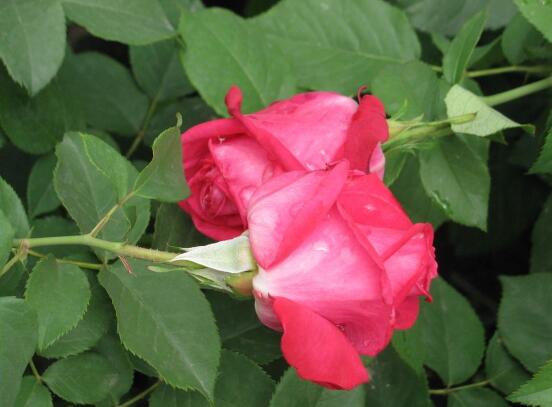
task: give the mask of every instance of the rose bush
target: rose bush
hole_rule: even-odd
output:
[[[350,389],[369,379],[358,354],[374,356],[386,347],[395,329],[407,329],[413,325],[418,315],[419,296],[424,295],[429,299],[429,284],[437,274],[433,243],[433,227],[429,224],[413,224],[391,193],[376,175],[349,171],[349,163],[343,160],[328,171],[292,171],[274,178],[263,185],[251,198],[248,211],[248,221],[251,246],[259,266],[259,272],[253,280],[257,314],[264,324],[276,330],[283,330],[282,351],[288,362],[295,367],[302,378],[336,389]]]
[[[242,233],[247,227],[247,205],[256,189],[274,176],[287,171],[323,169],[336,160],[347,158],[353,168],[363,171],[382,172],[384,160],[379,144],[387,139],[387,125],[383,107],[377,98],[369,95],[362,96],[359,105],[350,98],[332,92],[310,92],[297,95],[289,99],[276,102],[265,109],[252,114],[241,114],[242,94],[238,87],[232,87],[227,94],[226,103],[231,118],[219,119],[195,126],[182,134],[183,163],[191,194],[180,206],[190,214],[196,227],[206,235],[217,240],[229,239]]]

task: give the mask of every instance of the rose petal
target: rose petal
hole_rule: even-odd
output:
[[[368,169],[370,160],[377,145],[387,140],[388,136],[388,128],[383,105],[377,98],[371,95],[366,95],[361,98],[359,107],[357,111],[354,115],[350,124],[344,148],[344,157],[350,161],[352,169],[357,169],[364,172]]]
[[[327,388],[349,390],[369,380],[369,376],[357,352],[339,329],[327,320],[305,307],[284,298],[276,298],[274,302],[274,309],[282,324],[284,332],[281,344],[283,353],[289,364],[296,368],[298,375],[304,379],[316,382]]]
[[[347,177],[348,167],[348,162],[341,162],[329,171],[301,172],[293,172],[274,178],[261,187],[250,200],[248,219],[252,249],[257,261],[262,267],[267,268],[284,257],[300,243],[317,225],[326,214],[335,202]]]

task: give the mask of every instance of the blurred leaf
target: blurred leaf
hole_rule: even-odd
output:
[[[270,403],[270,407],[363,407],[365,399],[364,389],[361,385],[350,391],[346,391],[330,390],[319,385],[300,379],[293,368],[289,368],[281,378],[277,386]]]
[[[67,401],[79,404],[92,404],[100,401],[106,397],[115,384],[117,373],[111,364],[105,357],[93,352],[87,352],[78,355],[59,360],[50,365],[43,374],[42,378],[51,390],[58,396]]]
[[[183,200],[189,195],[189,191],[182,166],[182,149],[180,139],[180,118],[179,123],[174,127],[167,129],[158,136],[153,145],[153,157],[151,161],[139,174],[135,182],[134,190],[137,195],[144,197],[158,200],[164,202],[177,202]]]
[[[139,90],[130,73],[123,65],[111,58],[99,53],[87,52],[68,56],[69,73],[68,80],[73,91],[78,97],[73,103],[79,105],[84,111],[86,122],[96,128],[125,135],[134,135],[139,131],[147,111],[148,105],[148,98]]]
[[[404,363],[396,352],[392,347],[388,347],[386,350],[379,354],[375,360],[368,366],[372,377],[371,382],[366,385],[366,405],[372,407],[402,406],[421,407],[429,407],[430,403],[428,389],[424,373],[416,373],[411,367]]]
[[[0,405],[5,406],[12,406],[18,393],[23,374],[27,365],[31,359],[37,345],[37,323],[35,311],[23,300],[12,297],[2,297],[0,300],[0,376],[2,379],[0,382]]]
[[[28,181],[27,192],[27,200],[30,217],[34,217],[55,210],[61,203],[55,192],[53,184],[53,172],[56,165],[56,157],[52,153],[42,157],[36,161],[33,167]]]
[[[471,138],[462,138],[455,136],[448,136],[438,140],[431,149],[423,150],[419,152],[421,180],[426,192],[441,208],[447,216],[459,223],[480,228],[486,231],[488,205],[490,185],[490,178],[487,166],[487,158],[475,151],[476,146],[488,150],[488,141]]]
[[[424,189],[420,175],[420,167],[417,161],[416,157],[407,157],[403,168],[399,176],[392,186],[391,189],[405,210],[414,222],[430,222],[437,229],[447,218],[440,206],[429,197]]]
[[[100,0],[62,0],[65,11],[69,19],[83,26],[95,36],[106,39],[134,45],[142,45],[168,38],[176,34],[166,16],[158,0],[134,0],[130,2],[124,1]]]
[[[22,380],[17,397],[15,401],[14,407],[52,407],[52,397],[49,391],[45,386],[38,382],[34,376],[25,376]]]
[[[184,406],[197,407],[209,407],[210,405],[204,397],[202,397],[200,393],[192,391],[185,391],[176,389],[165,384],[161,384],[152,394],[149,400],[149,407],[180,407]]]
[[[7,136],[16,147],[28,153],[35,154],[42,154],[50,151],[61,138],[65,131],[80,129],[84,127],[84,121],[78,100],[75,100],[73,90],[70,85],[70,67],[64,63],[58,75],[52,80],[50,84],[34,97],[30,98],[24,90],[11,81],[2,66],[0,66],[0,120]]]
[[[532,379],[518,389],[508,397],[509,400],[514,402],[532,406],[541,406],[546,407],[552,405],[552,361],[550,361],[539,370]]]
[[[485,10],[479,12],[472,17],[464,24],[459,32],[454,38],[444,55],[443,60],[443,72],[446,79],[451,85],[460,82],[469,63],[475,48],[482,34],[487,15]]]
[[[217,331],[209,305],[192,279],[184,271],[175,271],[163,273],[152,273],[146,269],[148,262],[129,260],[132,274],[128,273],[120,262],[100,272],[99,279],[111,298],[117,314],[118,332],[125,347],[152,365],[160,374],[166,383],[184,389],[195,388],[212,400],[219,355],[220,344]]]
[[[10,185],[0,177],[0,209],[13,228],[15,233],[15,237],[20,238],[27,237],[29,230],[29,226],[26,214],[20,199]]]
[[[425,63],[418,61],[414,61],[401,65],[392,65],[381,71],[374,77],[371,87],[373,94],[382,100],[388,114],[392,116],[401,110],[404,105],[405,110],[398,120],[412,119],[423,115],[423,121],[430,121],[446,117],[445,105],[443,100],[449,87],[443,80],[439,79],[434,71]]]
[[[254,407],[264,407],[268,405],[274,389],[274,383],[270,377],[258,366],[246,357],[226,350],[222,350],[220,365],[215,391],[215,400],[216,406],[225,407],[243,406]],[[248,391],[243,391],[244,387],[244,383],[247,383]]]
[[[521,364],[512,357],[505,348],[502,340],[496,331],[488,345],[485,360],[485,372],[494,387],[498,389],[505,394],[510,394],[530,378],[529,374],[521,365]]]
[[[144,46],[140,46],[130,47],[130,59],[133,73],[138,83],[142,88],[156,103],[161,101],[173,99],[194,92],[186,76],[179,58],[179,49],[176,40],[168,40]]]
[[[202,9],[205,7],[202,2],[202,0],[159,0],[160,3],[173,27],[178,28],[179,22],[182,14],[186,12],[194,12]]]
[[[537,160],[530,169],[530,173],[552,173],[552,128],[545,137],[545,141]]]
[[[520,14],[518,12],[505,29],[502,36],[501,44],[504,55],[510,64],[520,64],[530,57],[529,49],[542,43],[543,39],[542,35]]]
[[[463,382],[472,376],[478,368],[481,362],[485,347],[483,326],[477,315],[468,301],[458,292],[441,278],[432,281],[431,292],[433,299],[433,303],[423,303],[421,307],[420,319],[424,348],[430,350],[425,356],[425,364],[437,373],[447,386]]]
[[[112,319],[112,307],[109,299],[103,288],[98,284],[95,272],[90,271],[86,271],[86,275],[90,286],[91,296],[89,304],[83,317],[76,326],[40,352],[41,356],[49,358],[59,358],[77,354],[89,349],[98,343],[98,342],[107,331]]]
[[[489,7],[489,18],[485,27],[493,30],[497,29],[507,24],[515,13],[516,9],[512,0],[456,0],[452,1],[432,0],[398,0],[406,9],[412,23],[415,27],[423,31],[451,36],[457,33],[465,22],[475,14],[486,7]]]
[[[413,29],[402,11],[380,0],[351,0],[345,5],[341,0],[330,0],[322,2],[315,0],[285,0],[280,2],[270,10],[253,20],[289,57],[300,86],[307,88],[333,90],[347,94],[351,94],[382,70],[392,65],[418,59],[420,55],[420,45]]]
[[[65,18],[60,2],[56,0],[29,0],[25,1],[9,0],[0,3],[0,56],[12,77],[19,83],[24,85],[31,95],[35,95],[54,77],[62,62],[65,48]]]
[[[38,318],[38,349],[44,349],[76,325],[82,318],[87,308],[91,295],[89,283],[83,271],[74,265],[58,263],[52,256],[39,262],[35,267],[29,278],[25,295],[27,303],[36,311]]]
[[[552,195],[550,195],[544,204],[541,212],[537,220],[534,225],[531,238],[532,243],[530,259],[530,269],[532,273],[541,272],[552,272],[552,242],[550,239],[550,231],[552,227]]]
[[[447,108],[447,114],[449,118],[457,117],[475,113],[476,115],[473,120],[460,124],[452,124],[453,131],[457,133],[464,133],[479,136],[489,136],[506,129],[521,127],[530,130],[530,126],[525,126],[511,120],[496,110],[489,106],[481,99],[471,92],[458,85],[454,85],[447,94],[445,101]]]
[[[113,370],[116,374],[113,385],[110,390],[109,395],[106,399],[111,404],[117,404],[120,398],[131,389],[133,382],[133,368],[128,357],[127,353],[124,349],[118,337],[114,334],[108,334],[103,337],[96,346],[95,351],[104,356],[112,366]]]
[[[541,32],[542,32],[549,42],[552,42],[552,26],[550,23],[552,20],[552,4],[547,0],[514,0],[519,10],[523,16]]]
[[[2,268],[9,259],[15,234],[14,230],[1,209],[0,212],[0,271]]]
[[[210,240],[195,229],[189,216],[177,205],[164,203],[160,205],[156,215],[152,247],[159,250],[168,251],[176,251],[180,248],[199,246],[210,243]]]
[[[510,405],[503,398],[492,390],[481,388],[472,388],[474,389],[469,389],[453,392],[449,395],[447,407],[467,407],[465,406],[474,407],[507,407]]]
[[[197,13],[184,15],[181,22],[180,33],[187,45],[181,59],[190,80],[206,102],[220,115],[226,115],[226,108],[224,98],[231,85],[238,85],[244,94],[243,103],[243,113],[259,110],[276,100],[290,96],[295,92],[294,79],[285,57],[275,45],[266,41],[261,29],[226,10],[220,9],[208,9]],[[224,75],[220,73],[220,67],[224,67]]]
[[[552,358],[552,320],[549,315],[552,308],[552,297],[550,293],[552,285],[552,273],[535,273],[530,275],[509,277],[503,276],[499,277],[503,288],[502,298],[498,313],[498,326],[501,337],[510,353],[532,372],[536,372],[544,363]]]
[[[256,314],[253,301],[247,300],[237,300],[230,297],[226,294],[215,292],[208,292],[207,297],[210,303],[214,313],[222,342],[224,348],[236,351],[261,364],[265,364],[273,361],[281,356],[280,343],[281,334],[266,327],[260,322]]]

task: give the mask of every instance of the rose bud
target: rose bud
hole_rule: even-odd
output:
[[[285,358],[297,371],[300,377],[334,389],[350,389],[370,379],[359,355],[376,355],[386,347],[395,329],[407,329],[415,323],[419,308],[419,296],[429,297],[429,284],[437,274],[433,243],[433,230],[431,224],[413,224],[392,194],[376,175],[350,171],[346,160],[325,171],[291,171],[273,178],[260,187],[251,198],[248,210],[249,235],[251,247],[260,269],[252,282],[257,314],[262,322],[270,328],[283,331],[281,346]]]
[[[225,99],[231,118],[215,120],[198,125],[182,134],[183,161],[184,171],[192,194],[179,205],[190,214],[197,229],[213,239],[220,240],[236,237],[247,229],[247,208],[250,198],[257,189],[274,176],[288,171],[325,169],[329,164],[344,158],[349,160],[353,168],[365,172],[370,168],[382,176],[384,159],[380,144],[388,138],[388,129],[382,104],[375,97],[368,95],[362,97],[359,105],[353,99],[331,92],[312,92],[300,94],[286,100],[279,101],[258,112],[245,115],[241,113],[242,92],[236,87],[231,87]]]

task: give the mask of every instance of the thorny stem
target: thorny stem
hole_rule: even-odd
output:
[[[127,407],[141,400],[151,393],[152,392],[163,382],[159,381],[158,381],[143,391],[132,398],[123,403],[118,405],[117,407]]]
[[[454,392],[467,389],[487,386],[491,381],[488,379],[482,381],[465,385],[460,386],[441,389],[431,389],[430,388],[429,393],[435,395],[447,395]]]

